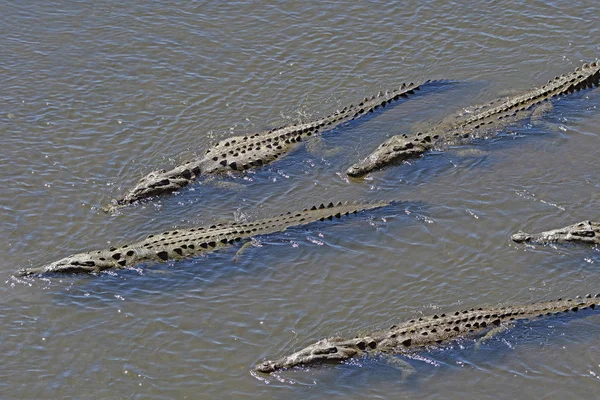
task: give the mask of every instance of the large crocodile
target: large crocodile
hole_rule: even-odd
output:
[[[571,311],[575,312],[589,308],[593,309],[600,304],[600,293],[594,297],[588,294],[585,298],[561,299],[530,304],[500,307],[471,309],[413,319],[399,325],[394,325],[387,329],[374,332],[365,336],[358,336],[352,339],[333,337],[321,340],[297,352],[273,361],[264,361],[255,367],[256,371],[268,373],[297,366],[307,366],[325,362],[339,362],[368,353],[376,352],[405,355],[460,339],[481,336],[495,328],[502,329],[509,328],[513,321],[549,316]]]
[[[348,168],[346,172],[349,176],[359,177],[392,164],[401,162],[408,159],[420,156],[431,149],[459,143],[473,139],[492,136],[518,121],[532,116],[537,106],[546,101],[554,99],[561,95],[570,93],[599,84],[600,76],[600,62],[596,61],[578,68],[573,72],[557,77],[541,87],[532,89],[522,94],[496,100],[489,103],[471,108],[466,111],[445,119],[426,132],[420,132],[409,135],[405,134],[393,136],[382,144],[372,153],[364,159]]]
[[[583,221],[578,223],[564,227],[534,234],[530,234],[520,231],[512,235],[511,239],[517,243],[532,242],[541,244],[558,243],[576,242],[594,244],[600,244],[600,222],[587,221]]]
[[[112,201],[107,210],[132,203],[149,197],[174,192],[186,186],[199,177],[224,173],[234,171],[241,171],[262,166],[283,156],[298,147],[299,143],[309,137],[326,132],[347,121],[354,120],[394,101],[412,94],[430,80],[425,82],[404,84],[393,90],[379,93],[370,97],[366,97],[356,105],[350,105],[329,115],[304,123],[289,125],[257,133],[231,137],[222,140],[207,150],[203,156],[177,166],[170,170],[160,170],[152,172],[140,180],[137,185],[121,198]]]
[[[108,249],[75,254],[44,266],[21,269],[18,275],[25,275],[55,273],[92,273],[114,268],[121,268],[130,267],[143,262],[161,262],[189,257],[213,251],[217,249],[245,239],[260,235],[283,231],[290,227],[304,225],[320,220],[339,218],[344,215],[370,209],[378,208],[388,204],[384,202],[364,203],[345,203],[341,203],[316,206],[296,212],[290,212],[271,217],[250,222],[232,222],[204,227],[195,227],[184,229],[179,229],[149,236],[138,242]]]

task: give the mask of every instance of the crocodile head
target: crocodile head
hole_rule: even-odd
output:
[[[410,158],[418,157],[432,147],[431,143],[432,141],[431,136],[418,133],[420,134],[410,136],[404,135],[398,135],[392,137],[383,143],[372,153],[364,159],[348,168],[346,174],[352,177],[360,177],[365,175],[374,170],[376,170],[391,164],[400,162]]]
[[[543,232],[531,234],[520,231],[512,235],[511,238],[514,242],[520,243],[529,242],[543,243],[560,242],[576,242],[596,244],[600,242],[600,223],[591,221],[583,221],[578,223],[564,227]]]
[[[120,206],[130,204],[143,199],[176,191],[190,184],[200,173],[200,169],[197,165],[192,168],[191,161],[170,170],[160,170],[154,171],[143,177],[132,190],[123,197],[112,202],[112,204],[105,208],[108,212]]]
[[[531,240],[532,236],[531,235],[527,233],[522,231],[518,231],[518,232],[514,234],[511,236],[511,240],[512,240],[517,243],[523,243],[528,241]]]
[[[255,368],[256,371],[264,373],[270,373],[280,369],[290,368],[297,366],[305,366],[320,363],[337,363],[352,358],[366,350],[371,349],[377,348],[377,342],[369,337],[357,338],[348,340],[338,337],[333,337],[321,340],[291,355],[272,361],[268,360],[258,364]]]
[[[23,269],[19,270],[19,275],[24,276],[51,273],[89,273],[98,272],[109,268],[113,268],[118,265],[115,258],[111,256],[110,252],[104,251],[98,251],[94,252],[74,254],[59,260],[43,266]]]

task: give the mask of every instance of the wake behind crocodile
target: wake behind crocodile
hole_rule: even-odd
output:
[[[404,83],[397,88],[365,98],[356,105],[350,105],[329,115],[303,123],[289,125],[257,133],[231,137],[222,140],[207,150],[203,156],[186,162],[171,169],[154,171],[145,176],[128,192],[122,197],[114,200],[104,210],[111,211],[119,207],[131,204],[141,200],[174,192],[188,185],[200,177],[215,175],[258,168],[274,161],[297,149],[301,142],[310,137],[330,131],[345,122],[355,120],[400,99],[413,94],[423,85],[432,81]]]

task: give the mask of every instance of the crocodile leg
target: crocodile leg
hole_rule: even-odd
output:
[[[488,341],[494,337],[511,329],[514,327],[514,323],[505,323],[493,329],[492,329],[483,336],[477,340],[475,346],[475,350],[479,350],[481,345],[485,343],[484,342]]]

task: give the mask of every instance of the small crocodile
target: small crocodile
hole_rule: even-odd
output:
[[[374,111],[380,107],[384,107],[394,101],[412,94],[423,85],[432,81],[418,83],[405,83],[393,90],[379,93],[370,97],[366,97],[357,105],[350,105],[329,115],[304,123],[289,125],[257,133],[231,137],[222,140],[207,150],[203,156],[184,163],[170,170],[160,170],[152,172],[140,180],[137,185],[121,198],[112,201],[112,204],[105,208],[109,211],[120,206],[127,205],[146,198],[174,192],[188,185],[199,177],[220,174],[233,171],[242,171],[262,166],[274,161],[295,149],[306,138],[326,132],[347,121],[353,120]]]
[[[530,234],[520,231],[512,235],[511,239],[517,243],[532,242],[542,244],[557,243],[576,242],[594,244],[600,244],[600,222],[584,221],[561,228],[555,229],[534,234]]]
[[[75,254],[57,261],[45,266],[21,269],[18,274],[23,276],[27,275],[53,273],[94,273],[109,269],[130,267],[143,262],[164,262],[211,252],[217,249],[254,236],[283,231],[290,227],[305,225],[320,220],[339,218],[343,215],[381,207],[389,204],[384,202],[364,203],[345,203],[341,203],[316,206],[296,212],[290,212],[271,217],[250,222],[232,222],[213,225],[206,227],[195,227],[170,231],[159,234],[150,235],[146,238],[138,242],[108,249]]]
[[[534,113],[534,106],[538,106],[543,102],[554,99],[559,96],[570,93],[599,84],[600,78],[600,62],[596,61],[589,64],[585,63],[581,68],[576,68],[574,72],[557,77],[541,87],[532,89],[522,94],[496,100],[484,105],[476,106],[464,112],[445,119],[428,131],[409,135],[405,134],[393,136],[382,144],[372,153],[364,159],[348,168],[346,172],[350,177],[361,177],[375,170],[381,169],[389,165],[420,156],[424,153],[436,147],[441,147],[473,139],[493,136],[508,126],[520,120],[531,117]]]
[[[321,340],[295,353],[273,361],[265,361],[254,367],[257,372],[268,373],[297,366],[307,366],[325,362],[341,362],[364,354],[378,352],[392,354],[408,354],[464,338],[480,336],[495,329],[508,329],[514,321],[555,315],[570,311],[575,312],[589,308],[593,309],[600,304],[600,294],[593,297],[589,294],[580,298],[539,302],[531,304],[500,307],[471,309],[413,319],[399,325],[394,325],[387,329],[351,339],[333,337]]]

